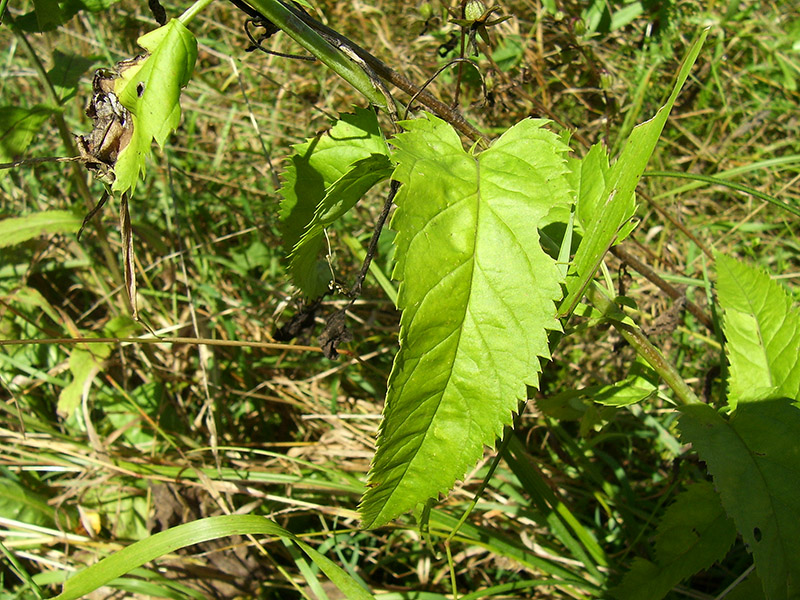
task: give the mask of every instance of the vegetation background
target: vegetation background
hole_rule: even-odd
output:
[[[387,598],[439,598],[450,592],[450,573],[440,540],[472,499],[493,453],[448,497],[430,547],[408,523],[371,532],[359,531],[355,511],[372,454],[400,319],[380,282],[372,277],[352,312],[353,339],[338,362],[322,357],[310,332],[282,350],[260,347],[300,307],[286,276],[278,228],[279,174],[292,145],[328,128],[332,118],[364,103],[338,78],[317,64],[247,51],[242,13],[226,2],[215,2],[190,25],[200,44],[195,74],[182,96],[183,123],[163,152],[157,152],[131,204],[143,320],[160,335],[213,340],[227,345],[121,343],[90,347],[54,342],[5,346],[0,353],[0,444],[2,540],[33,574],[86,565],[129,542],[200,517],[237,512],[268,515]],[[664,131],[649,169],[716,176],[798,204],[800,172],[800,10],[794,2],[543,3],[508,0],[499,13],[514,17],[490,30],[492,50],[476,59],[487,77],[486,98],[472,69],[465,68],[459,101],[464,114],[488,135],[531,115],[551,118],[584,145],[605,140],[614,156],[632,127],[654,113],[670,89],[678,62],[700,27],[711,26],[709,39]],[[544,370],[542,387],[520,418],[517,430],[533,465],[614,561],[609,581],[617,581],[636,556],[651,557],[655,516],[669,505],[685,480],[705,477],[675,437],[674,416],[658,397],[620,412],[586,400],[578,390],[623,380],[635,355],[612,330],[594,327],[568,338]],[[797,299],[800,268],[796,218],[757,198],[722,186],[651,175],[642,181],[640,226],[622,248],[712,315],[705,248],[749,259],[775,275]],[[7,10],[17,29],[0,28],[0,107],[42,107],[42,118],[23,157],[73,155],[71,134],[92,129],[84,111],[94,70],[138,54],[137,37],[158,26],[144,2],[71,2],[86,7],[63,25],[41,34],[30,3],[11,0]],[[115,207],[107,207],[77,241],[74,235],[45,235],[19,245],[0,244],[0,338],[136,337],[146,332],[131,320],[122,285]],[[578,574],[582,570],[529,500],[517,476],[502,461],[468,521],[473,531],[452,541],[457,589],[477,597],[576,598],[600,593],[566,582],[529,557],[540,557]],[[336,592],[309,587],[303,574],[315,573],[290,546],[235,537],[192,547],[118,585],[123,593],[162,596],[297,598]],[[441,54],[458,27],[446,20],[438,3],[315,1],[316,16],[421,84],[448,59]],[[623,270],[617,253],[608,267],[636,304],[635,316],[700,395],[720,395],[724,363],[717,340],[698,318],[679,319],[675,305],[634,262]],[[44,163],[0,172],[0,218],[54,209],[71,211],[76,227],[103,192],[77,165]],[[383,201],[378,193],[328,235],[337,282],[353,281]],[[725,559],[678,587],[673,597],[716,598],[744,573],[752,561],[739,540]],[[454,98],[455,71],[445,71],[429,88],[447,102]],[[23,588],[4,562],[5,597],[36,597]],[[390,231],[383,235],[376,267],[387,277],[391,272]],[[273,50],[297,53],[280,33],[265,42]],[[725,597],[757,598],[758,589],[744,583]],[[541,581],[520,591],[484,590],[521,581]],[[170,2],[163,4],[171,18],[188,7]],[[333,296],[322,303],[327,313],[345,303]]]

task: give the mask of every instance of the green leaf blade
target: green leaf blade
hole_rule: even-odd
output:
[[[307,298],[315,298],[324,294],[328,289],[328,281],[330,277],[330,269],[324,262],[317,260],[320,251],[323,247],[325,229],[333,224],[353,207],[363,195],[377,183],[388,178],[392,172],[392,164],[385,154],[374,154],[352,164],[345,174],[328,187],[324,197],[320,202],[313,217],[306,227],[305,231],[290,254],[290,270],[294,282]],[[322,262],[322,269],[317,267]]]
[[[290,268],[294,284],[309,298],[318,297],[327,290],[330,279],[330,268],[324,260],[319,260],[318,256],[324,245],[321,235],[324,228],[331,225],[357,202],[363,192],[381,179],[372,179],[357,167],[357,163],[375,156],[388,157],[389,151],[374,112],[364,109],[357,109],[353,114],[342,114],[330,130],[323,135],[294,146],[294,153],[283,175],[284,184],[279,191],[283,198],[280,205],[281,231],[284,247],[291,260]],[[382,176],[389,173],[381,165]]]
[[[742,403],[728,422],[708,405],[700,404],[683,407],[679,423],[683,442],[691,442],[713,477],[724,508],[735,524],[752,554],[767,598],[781,600],[800,597],[800,458],[800,449],[795,440],[800,427],[800,410],[785,399]]]
[[[555,316],[555,302],[561,295],[559,270],[539,245],[537,223],[546,216],[553,204],[572,202],[566,176],[565,147],[554,134],[542,128],[544,121],[526,120],[513,127],[488,150],[475,157],[464,152],[454,130],[431,116],[406,123],[408,131],[395,139],[397,168],[393,177],[402,182],[392,225],[398,232],[395,278],[401,280],[397,305],[402,309],[400,347],[390,379],[384,420],[370,476],[370,487],[361,504],[364,526],[376,527],[438,494],[444,493],[479,459],[485,445],[493,445],[526,393],[525,385],[537,385],[541,357],[548,358],[547,331],[560,329]]]
[[[151,53],[141,63],[124,71],[115,86],[120,102],[133,114],[133,138],[120,153],[114,170],[116,178],[111,189],[118,193],[133,192],[140,173],[144,174],[145,164],[153,139],[162,147],[168,136],[180,123],[180,91],[188,82],[192,74],[197,55],[197,44],[193,34],[179,21],[174,19],[165,25],[139,38],[138,43]]]
[[[54,112],[52,108],[42,105],[37,105],[30,108],[26,108],[15,106],[6,106],[0,107],[0,161],[6,161],[14,159],[26,151],[31,142],[44,123]]]
[[[613,596],[621,600],[659,600],[681,581],[722,559],[735,541],[736,529],[724,511],[718,495],[709,483],[704,482],[694,484],[680,494],[666,512],[658,527],[656,538],[656,564],[642,559],[636,559],[620,585],[612,591]]]
[[[800,329],[800,312],[794,308],[792,300],[783,288],[765,273],[718,253],[715,257],[718,275],[717,290],[719,300],[724,312],[724,330],[727,341],[726,350],[730,364],[729,391],[729,403],[733,408],[740,402],[785,397],[800,402]]]
[[[13,246],[43,235],[65,234],[77,232],[82,220],[72,212],[57,210],[39,212],[24,216],[0,220],[0,248]]]
[[[142,565],[183,547],[233,535],[266,535],[288,539],[298,544],[301,548],[340,589],[349,591],[348,597],[366,600],[374,597],[357,585],[348,574],[330,560],[267,518],[254,515],[223,515],[196,520],[158,533],[124,548],[75,574],[66,581],[62,592],[52,600],[75,600]]]
[[[89,387],[94,379],[102,370],[105,359],[111,354],[112,348],[109,344],[92,344],[90,348],[75,347],[72,351],[69,362],[69,366],[73,379],[60,393],[57,408],[58,414],[70,418],[79,405],[83,397],[88,394]]]
[[[54,50],[53,55],[53,66],[48,72],[48,79],[52,82],[60,103],[62,105],[75,96],[79,83],[80,79],[89,68],[94,64],[94,60],[83,57],[79,55],[63,53],[58,50]]]
[[[687,54],[679,71],[670,97],[651,119],[636,126],[627,140],[620,156],[605,176],[605,187],[601,202],[582,203],[581,219],[586,230],[584,238],[576,253],[567,281],[567,295],[559,311],[560,316],[566,316],[573,311],[608,250],[619,237],[624,237],[623,228],[634,214],[636,205],[634,192],[655,147],[674,103],[698,56],[708,32],[704,30]],[[591,182],[587,182],[581,187],[591,187]]]

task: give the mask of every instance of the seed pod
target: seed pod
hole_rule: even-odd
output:
[[[486,12],[486,5],[480,0],[469,0],[465,7],[465,19],[472,22],[480,20]]]

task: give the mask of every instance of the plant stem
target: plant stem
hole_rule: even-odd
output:
[[[351,70],[355,64],[335,49],[344,47],[357,56],[380,78],[410,95],[416,96],[416,100],[429,109],[436,115],[449,123],[463,135],[473,141],[477,141],[486,146],[489,141],[487,137],[467,121],[459,111],[449,106],[428,92],[424,91],[420,92],[420,88],[404,76],[391,68],[367,51],[334,30],[329,28],[301,11],[290,6],[284,5],[277,0],[247,0],[248,4],[262,12],[262,4],[278,4],[285,12],[289,12],[298,21],[314,33],[316,39],[321,38],[329,43],[327,47],[336,54],[337,62],[345,61]],[[314,48],[305,44],[293,34],[291,30],[286,29],[267,12],[262,14],[292,37],[326,64],[328,64],[322,56],[317,55]],[[366,78],[371,94],[363,94],[373,103],[372,96],[382,96],[362,70],[361,72]],[[386,100],[375,103],[383,107]],[[238,6],[240,0],[230,0]],[[359,87],[354,86],[357,90],[362,91]]]
[[[277,0],[248,0],[247,3],[278,27],[356,89],[372,103],[388,111],[387,100],[375,87],[367,74],[359,67],[313,29],[298,15],[303,13],[290,10],[287,6]]]
[[[198,14],[210,4],[214,0],[197,0],[177,19],[184,25],[188,25],[194,18]]]
[[[698,404],[702,402],[673,366],[649,340],[639,328],[625,322],[626,315],[620,309],[606,294],[599,286],[593,283],[587,290],[587,297],[593,305],[599,309],[611,322],[624,338],[636,351],[657,373],[674,392],[676,401],[681,405]]]

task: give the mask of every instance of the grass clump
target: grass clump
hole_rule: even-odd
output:
[[[627,377],[638,356],[615,329],[579,319],[548,363],[499,465],[493,469],[491,451],[429,515],[428,530],[417,531],[410,518],[378,531],[360,531],[357,509],[375,443],[400,320],[381,278],[392,273],[391,231],[383,231],[372,274],[348,314],[352,338],[337,361],[323,356],[316,342],[325,317],[349,304],[343,293],[327,296],[294,341],[275,341],[276,331],[304,308],[286,274],[279,219],[280,177],[293,146],[326,131],[337,115],[365,102],[344,81],[318,64],[248,51],[242,13],[228,3],[213,3],[191,23],[199,44],[195,74],[182,94],[183,123],[152,160],[130,203],[142,321],[158,338],[133,321],[125,293],[116,207],[110,202],[76,241],[75,229],[104,192],[76,163],[39,163],[0,171],[1,218],[58,212],[42,234],[14,244],[0,242],[0,330],[5,344],[0,352],[3,544],[16,559],[3,566],[4,581],[22,597],[50,597],[70,569],[81,568],[155,533],[220,515],[263,515],[330,559],[372,594],[384,597],[538,598],[599,597],[616,587],[636,560],[657,561],[656,527],[690,481],[700,486],[709,476],[681,440],[667,387],[656,380],[639,402],[621,410],[593,400]],[[796,37],[800,13],[786,2],[731,9],[690,2],[651,9],[644,5],[560,5],[511,0],[496,15],[513,17],[489,28],[490,47],[478,36],[477,70],[464,63],[446,68],[427,91],[458,108],[488,136],[530,116],[545,116],[571,133],[581,147],[603,141],[616,156],[633,127],[659,109],[684,50],[701,26],[711,25],[709,40],[675,107],[640,187],[639,226],[608,258],[603,275],[628,303],[632,315],[699,396],[712,405],[725,395],[726,375],[710,282],[713,251],[749,259],[769,270],[797,300],[798,250],[795,215],[763,196],[797,207],[800,157]],[[41,118],[22,141],[2,142],[2,161],[76,153],[72,135],[92,129],[84,111],[95,70],[137,54],[136,38],[158,26],[144,4],[124,1],[82,10],[47,30],[33,6],[9,2],[0,36],[2,108],[41,106]],[[321,564],[273,531],[253,537],[240,533],[178,550],[109,584],[134,597],[337,597]],[[316,2],[312,13],[419,85],[460,52],[460,31],[442,4]],[[326,234],[327,260],[343,290],[355,280],[385,196],[378,190]],[[743,537],[728,552],[673,588],[668,597],[761,593]],[[261,43],[279,53],[302,53],[280,32]],[[449,537],[479,490],[478,501],[456,535]],[[168,17],[178,17],[188,6],[164,3]],[[676,177],[681,173],[715,177],[714,184]],[[389,136],[393,125],[382,114],[380,123]]]

